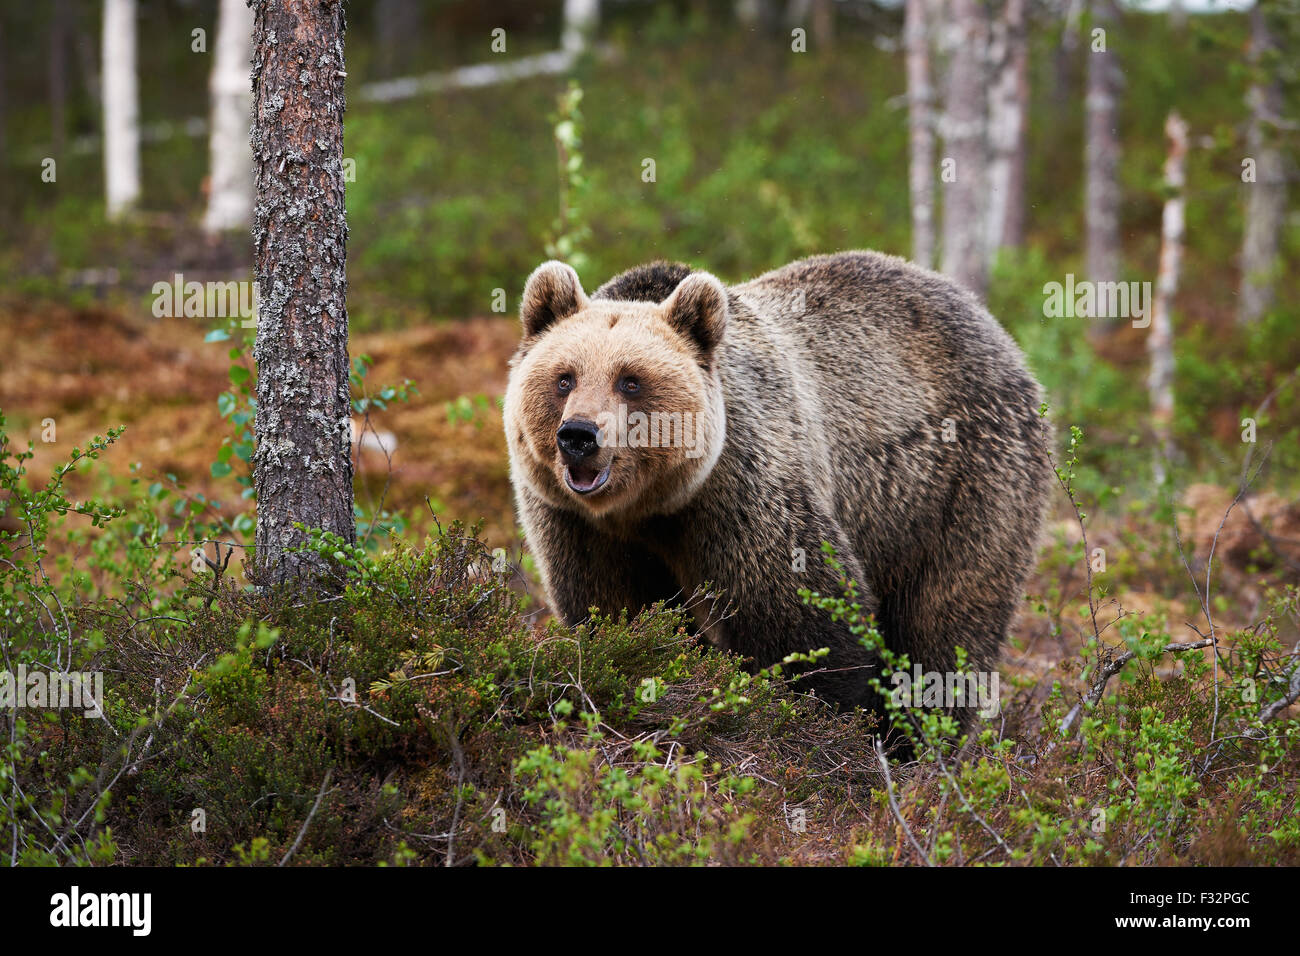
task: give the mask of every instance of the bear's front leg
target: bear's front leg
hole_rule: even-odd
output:
[[[864,580],[861,565],[838,523],[828,516],[803,515],[782,506],[780,497],[769,499],[770,508],[762,514],[729,515],[700,513],[682,523],[691,539],[681,552],[691,557],[689,572],[679,576],[695,585],[708,581],[722,592],[701,630],[716,645],[752,658],[758,667],[774,665],[790,654],[828,648],[829,654],[813,665],[802,664],[786,668],[786,673],[803,674],[793,685],[843,707],[863,706],[880,711],[880,704],[867,681],[879,671],[875,653],[862,646],[845,621],[834,621],[829,613],[806,604],[799,593],[802,588],[826,596],[841,596],[838,575],[824,562],[821,544],[829,540],[848,576],[858,584],[858,599],[864,615],[877,613],[877,601]],[[728,539],[742,546],[717,544]],[[718,531],[723,527],[732,529],[725,536]],[[738,539],[735,528],[745,531]]]
[[[591,606],[598,607],[602,613],[616,616],[625,607],[633,616],[642,608],[660,600],[671,600],[679,591],[678,585],[662,562],[643,548],[605,534],[579,515],[554,507],[529,493],[521,496],[520,516],[528,545],[537,562],[551,611],[569,627],[589,619]]]

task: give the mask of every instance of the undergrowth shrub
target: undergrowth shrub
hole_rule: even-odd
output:
[[[785,664],[817,667],[819,648],[757,673],[690,633],[692,604],[597,614],[576,629],[536,621],[524,578],[461,524],[378,553],[315,530],[308,540],[338,574],[336,595],[310,598],[252,589],[218,561],[192,559],[204,509],[133,480],[116,490],[126,504],[69,500],[62,481],[116,441],[116,431],[74,452],[45,485],[32,487],[24,468],[30,453],[0,445],[0,641],[4,672],[101,674],[102,714],[30,704],[0,707],[0,854],[25,864],[304,865],[911,863],[966,864],[1294,863],[1300,860],[1296,741],[1300,725],[1284,704],[1300,691],[1300,678],[1280,634],[1295,621],[1300,592],[1282,585],[1270,593],[1270,613],[1255,626],[1218,637],[1219,657],[1176,643],[1156,617],[1083,620],[1092,635],[1051,676],[1015,682],[996,719],[962,727],[944,713],[891,705],[882,716],[834,713],[784,674]],[[875,646],[889,668],[907,665],[890,656],[845,578],[841,595],[806,595]],[[77,541],[90,564],[50,561],[52,534]],[[889,727],[911,743],[910,757],[877,743]],[[1174,655],[1183,662],[1176,674],[1161,671]],[[1057,614],[1062,634],[1079,625]]]

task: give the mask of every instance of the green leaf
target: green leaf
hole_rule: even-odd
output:
[[[231,339],[229,331],[223,328],[218,328],[210,331],[205,335],[204,342],[217,342]]]
[[[240,385],[246,382],[250,377],[250,372],[245,366],[239,365],[232,365],[229,370],[229,377],[231,382],[236,385]]]
[[[223,461],[216,461],[211,464],[211,473],[213,477],[220,478],[229,475],[233,470],[231,465]],[[228,447],[222,451],[228,451]]]

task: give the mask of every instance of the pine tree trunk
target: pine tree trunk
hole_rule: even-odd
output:
[[[252,111],[252,97],[249,77],[252,55],[253,15],[244,0],[221,0],[210,84],[211,104],[209,197],[203,227],[210,233],[247,227],[251,221],[253,190],[252,158],[246,146]]]
[[[834,39],[834,12],[832,0],[812,0],[811,15],[811,33],[816,49],[822,52],[832,50]]]
[[[387,78],[404,75],[410,67],[410,53],[423,35],[422,12],[422,0],[378,0],[375,9],[376,58],[378,62],[380,75]]]
[[[68,0],[54,0],[52,7],[52,18],[47,73],[51,115],[51,128],[52,156],[62,158],[66,132],[67,77],[66,54],[68,43]]]
[[[8,120],[7,101],[7,87],[5,82],[4,71],[0,68],[0,164],[7,162],[8,154],[7,124]],[[2,19],[0,22],[0,51],[4,48],[5,37]]]
[[[100,69],[95,59],[95,46],[93,34],[77,23],[74,29],[75,37],[74,43],[77,63],[83,89],[88,100],[97,107],[102,107],[102,86],[100,78]]]
[[[257,491],[256,580],[263,586],[291,582],[327,588],[320,563],[314,557],[285,553],[306,538],[291,526],[296,522],[335,533],[348,542],[355,542],[350,434],[349,374],[345,258],[347,233],[342,162],[345,65],[343,43],[345,25],[342,0],[257,0],[255,11],[253,81],[255,110],[252,137],[257,199],[254,214],[255,269],[260,291],[255,356],[258,368],[254,477]]]
[[[1051,100],[1056,109],[1065,109],[1071,106],[1075,97],[1074,85],[1078,70],[1078,55],[1080,47],[1081,17],[1085,0],[1064,0],[1060,15],[1060,44],[1053,61]]]
[[[1120,278],[1121,257],[1119,163],[1118,106],[1122,77],[1112,44],[1115,40],[1116,11],[1112,0],[1093,0],[1090,32],[1083,38],[1088,59],[1086,100],[1085,197],[1086,262],[1087,278],[1094,282],[1114,282]],[[1105,51],[1096,51],[1091,29],[1105,29]],[[1113,318],[1106,325],[1115,324]]]
[[[1240,261],[1241,273],[1238,318],[1240,323],[1253,323],[1266,313],[1273,303],[1275,278],[1287,201],[1287,176],[1285,156],[1278,140],[1278,128],[1283,118],[1284,100],[1278,71],[1281,63],[1268,61],[1280,52],[1268,20],[1268,5],[1257,0],[1251,12],[1251,57],[1254,69],[1260,71],[1248,95],[1250,114],[1247,149],[1248,157],[1254,160],[1254,181],[1246,183],[1247,199],[1244,236]]]
[[[106,215],[111,219],[119,218],[139,201],[141,191],[140,168],[140,137],[136,61],[136,0],[104,0],[102,47],[105,180],[106,190]]]
[[[926,12],[926,0],[905,0],[905,25],[904,32],[909,111],[909,182],[912,228],[912,259],[926,268],[933,267],[935,238],[934,207],[935,145],[933,113],[933,93],[930,69],[930,43]]]
[[[1167,465],[1173,460],[1174,370],[1172,312],[1179,281],[1184,228],[1184,195],[1188,126],[1175,111],[1168,117],[1165,128],[1169,149],[1164,169],[1165,183],[1169,191],[1163,210],[1159,268],[1147,345],[1150,364],[1148,387],[1153,429],[1156,440],[1155,478],[1158,484],[1164,484]]]
[[[989,36],[988,22],[981,0],[954,0],[951,7],[955,41],[951,61],[944,124],[945,160],[952,160],[955,180],[945,184],[942,271],[982,298],[987,291],[988,261],[986,252],[987,180],[987,79],[986,60]]]

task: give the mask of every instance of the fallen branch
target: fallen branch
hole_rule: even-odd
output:
[[[1107,662],[1101,669],[1089,692],[1079,700],[1060,723],[1059,728],[1062,735],[1068,735],[1080,713],[1086,708],[1094,707],[1101,699],[1109,680],[1121,671],[1126,664],[1136,656],[1136,652],[1130,650]],[[1174,653],[1199,649],[1213,645],[1214,641],[1207,639],[1194,642],[1171,643],[1164,646],[1161,652]]]

